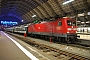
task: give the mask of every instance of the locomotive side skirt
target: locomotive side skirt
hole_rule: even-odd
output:
[[[76,34],[73,35],[68,34],[70,35],[67,34],[60,34],[50,33],[38,32],[28,32],[29,34],[33,34],[44,35],[52,36],[63,37],[74,36]]]

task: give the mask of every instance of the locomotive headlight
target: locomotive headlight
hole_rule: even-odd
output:
[[[67,33],[69,33],[68,31]]]

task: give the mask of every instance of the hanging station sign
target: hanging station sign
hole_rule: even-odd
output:
[[[7,21],[1,21],[1,24],[6,25],[17,25],[18,23],[19,22]]]

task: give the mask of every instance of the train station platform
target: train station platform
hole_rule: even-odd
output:
[[[80,39],[90,40],[90,33],[77,33],[78,36],[80,36],[79,40]]]
[[[8,35],[2,31],[0,31],[0,60],[40,60],[37,58],[27,50],[23,47],[16,41],[13,39]]]

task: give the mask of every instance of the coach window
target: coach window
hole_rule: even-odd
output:
[[[58,26],[61,26],[62,24],[62,22],[60,20],[58,23]]]

